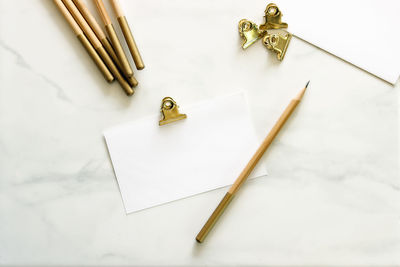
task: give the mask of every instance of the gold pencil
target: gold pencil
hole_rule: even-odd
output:
[[[309,81],[305,87],[300,92],[288,105],[279,119],[276,123],[246,166],[219,204],[196,237],[196,242],[202,243],[211,229],[229,204],[232,199],[243,183],[245,182],[252,171],[281,129],[292,113],[300,102],[304,94],[309,83]]]
[[[121,64],[123,70],[128,77],[130,77],[133,75],[133,71],[126,56],[121,44],[118,38],[110,18],[102,0],[94,0],[101,18],[105,27],[107,33],[115,50],[117,56]]]
[[[130,28],[126,18],[123,12],[120,4],[118,0],[110,0],[115,13],[117,17],[117,19],[122,31],[129,48],[137,69],[140,70],[144,69],[145,66],[142,59],[138,49]]]
[[[98,53],[113,75],[117,80],[127,95],[129,96],[134,94],[133,90],[124,78],[112,60],[95,34],[81,14],[80,12],[72,1],[73,0],[62,0],[65,5],[69,11],[83,31]]]
[[[73,0],[74,3],[79,10],[82,15],[85,19],[100,41],[105,49],[119,69],[120,70],[122,71],[127,81],[131,87],[136,87],[138,84],[137,80],[132,76],[128,77],[128,75],[124,72],[121,64],[111,44],[100,26],[85,4],[84,1],[80,0]]]
[[[82,44],[97,66],[102,73],[104,77],[108,82],[113,82],[114,78],[110,71],[109,71],[107,67],[99,56],[94,48],[86,37],[83,32],[61,0],[54,0],[54,2],[60,11],[71,27],[79,40]]]

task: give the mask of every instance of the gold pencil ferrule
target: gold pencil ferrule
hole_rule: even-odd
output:
[[[122,16],[117,18],[118,22],[120,26],[124,36],[127,43],[133,59],[137,69],[140,70],[144,69],[145,66],[142,59],[138,49],[135,41],[128,23],[125,16]]]
[[[228,192],[227,192],[222,200],[221,200],[219,204],[207,221],[206,223],[196,237],[196,241],[200,243],[202,243],[219,218],[225,210],[231,201],[234,195]]]
[[[109,24],[104,26],[108,35],[110,39],[116,55],[118,58],[121,67],[126,76],[129,77],[133,76],[133,71],[131,67],[123,49],[116,33],[114,28],[112,24]]]
[[[122,88],[129,97],[135,93],[128,83],[124,78],[106,51],[102,45],[101,47],[96,48],[96,50],[105,63],[109,69],[121,86]]]
[[[95,63],[100,71],[101,71],[103,75],[107,82],[112,82],[114,79],[114,77],[103,61],[84,34],[79,34],[81,35],[77,35],[77,37],[84,47]]]

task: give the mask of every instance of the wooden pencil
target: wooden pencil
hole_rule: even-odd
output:
[[[73,0],[62,0],[65,5],[80,27],[94,47],[109,69],[113,75],[117,80],[126,94],[130,96],[134,94],[133,90],[124,78],[110,57],[101,43],[80,12],[72,1]]]
[[[142,59],[138,49],[131,30],[124,14],[121,6],[118,0],[110,0],[119,24],[129,48],[137,69],[140,70],[144,69],[145,66]]]
[[[102,73],[107,82],[111,82],[115,79],[104,63],[102,59],[101,59],[92,45],[86,37],[83,32],[61,0],[54,0],[54,2],[58,8],[73,30],[75,34],[86,50]]]
[[[203,227],[196,237],[196,242],[202,243],[211,229],[229,204],[233,197],[247,179],[250,174],[281,129],[292,113],[300,102],[304,94],[309,83],[308,82],[305,87],[298,94],[288,105],[279,119],[269,133],[251,159],[241,173],[234,183],[230,188]]]
[[[129,77],[133,75],[133,71],[126,56],[121,44],[116,33],[110,18],[102,0],[94,0],[101,18],[105,27],[107,33],[110,39],[115,51],[118,58],[121,64],[121,66],[127,76]]]
[[[129,76],[124,72],[121,64],[113,48],[106,35],[92,14],[89,10],[83,0],[72,0],[93,31],[114,62],[117,66],[119,70],[121,70],[130,86],[133,87],[137,86],[138,82],[137,81],[133,76]]]

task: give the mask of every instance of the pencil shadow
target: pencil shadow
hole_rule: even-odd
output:
[[[102,93],[106,96],[110,96],[111,95],[118,98],[119,102],[121,102],[124,108],[129,108],[132,104],[132,97],[128,97],[123,91],[120,87],[117,81],[115,81],[111,84],[106,81],[101,73],[76,36],[68,23],[64,18],[53,1],[45,0],[41,0],[42,5],[46,11],[50,20],[50,23],[54,23],[61,32],[62,30],[61,40],[71,45],[79,60],[76,64],[84,64],[88,74],[84,77],[88,77],[88,79],[94,79],[97,89],[101,89]],[[57,64],[56,58],[54,59],[55,67]],[[113,92],[118,90],[118,94]],[[54,49],[58,49],[55,46]]]

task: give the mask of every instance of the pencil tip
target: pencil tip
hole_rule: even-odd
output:
[[[308,81],[305,87],[305,88],[302,89],[295,98],[295,100],[299,100],[300,101],[304,95],[308,85],[310,81]]]

